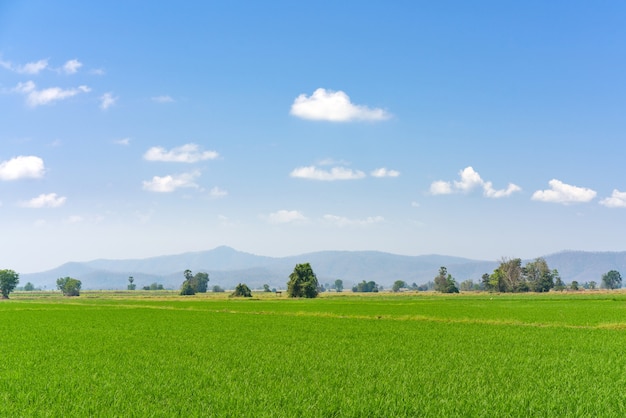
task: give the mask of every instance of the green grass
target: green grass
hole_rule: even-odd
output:
[[[365,297],[347,293],[313,300],[293,300],[262,294],[252,300],[230,299],[209,294],[183,298],[167,292],[157,294],[93,293],[76,298],[18,293],[0,304],[2,360],[0,364],[0,416],[265,416],[282,417],[305,416],[381,416],[626,416],[626,357],[626,294],[476,295],[432,296],[384,294]]]

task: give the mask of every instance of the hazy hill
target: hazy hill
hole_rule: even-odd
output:
[[[84,289],[124,289],[128,283],[128,277],[132,275],[138,288],[156,282],[170,288],[178,288],[183,280],[183,271],[188,268],[194,272],[204,271],[210,274],[210,286],[219,285],[225,288],[233,288],[238,282],[244,282],[253,288],[259,288],[266,283],[273,287],[284,288],[291,272],[297,263],[310,262],[321,283],[333,283],[335,279],[343,279],[345,288],[364,280],[371,280],[388,287],[397,279],[412,283],[421,284],[433,279],[440,266],[446,266],[449,272],[460,282],[467,279],[479,280],[483,273],[490,273],[499,265],[497,261],[483,261],[440,255],[406,256],[373,251],[325,251],[278,258],[259,256],[222,246],[209,251],[195,252],[142,259],[110,260],[100,259],[84,263],[71,262],[45,272],[21,275],[21,285],[29,281],[38,286],[55,287],[56,278],[69,276],[81,279]],[[545,256],[550,267],[558,269],[565,283],[576,279],[580,283],[593,280],[599,283],[602,274],[612,269],[626,273],[626,252],[603,253],[567,251]]]

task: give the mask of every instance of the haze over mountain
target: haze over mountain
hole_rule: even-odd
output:
[[[49,271],[21,275],[21,283],[30,282],[38,286],[54,289],[56,278],[68,276],[81,280],[85,289],[126,289],[129,276],[133,276],[139,289],[156,281],[168,288],[178,288],[183,280],[183,271],[189,269],[195,272],[204,271],[210,274],[210,286],[219,285],[225,288],[232,288],[241,281],[253,288],[260,288],[264,284],[283,289],[295,264],[307,262],[311,264],[321,283],[332,283],[337,279],[343,280],[346,288],[363,280],[372,280],[388,288],[396,279],[419,284],[432,280],[440,266],[445,266],[458,282],[468,279],[479,281],[483,273],[490,273],[499,265],[498,261],[473,260],[459,257],[436,255],[406,256],[374,251],[325,251],[285,257],[266,257],[243,252],[224,246],[211,250],[139,259],[117,260],[99,259],[87,262],[69,262]],[[599,282],[602,274],[610,270],[626,271],[626,252],[597,252],[565,251],[544,257],[551,268],[557,268],[565,282],[576,280],[581,283],[592,280]]]

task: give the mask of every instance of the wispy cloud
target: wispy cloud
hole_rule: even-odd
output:
[[[507,197],[516,192],[522,191],[520,187],[512,183],[508,184],[507,188],[503,189],[494,189],[491,181],[484,181],[479,174],[470,165],[459,172],[459,181],[450,182],[439,180],[432,183],[430,187],[430,193],[434,195],[450,194],[455,193],[468,193],[477,188],[483,188],[483,196],[490,198],[498,198]]]
[[[586,188],[566,184],[556,179],[549,180],[550,189],[536,191],[532,196],[532,200],[547,202],[567,204],[574,203],[583,203],[588,202],[594,199],[596,195],[596,191]]]
[[[32,156],[19,156],[0,163],[0,180],[8,181],[29,178],[39,178],[43,177],[45,170],[44,161],[40,157]]]
[[[389,177],[394,178],[400,176],[400,172],[396,170],[392,170],[385,168],[379,168],[374,170],[370,173],[372,177],[380,178],[384,178]]]
[[[118,139],[113,141],[113,143],[119,145],[126,146],[130,145],[131,139],[129,138],[121,138],[123,139]]]
[[[308,218],[306,217],[300,212],[296,210],[279,210],[279,211],[271,213],[267,216],[268,222],[275,224],[296,223],[300,223],[307,222]]]
[[[68,61],[63,65],[62,69],[64,73],[69,74],[74,74],[78,72],[78,71],[83,65],[80,61],[76,59],[73,59]]]
[[[384,110],[379,108],[370,108],[366,106],[351,103],[350,98],[345,92],[328,90],[319,87],[310,97],[305,94],[299,95],[294,101],[291,107],[290,113],[294,116],[304,119],[337,122],[360,121],[379,121],[388,119],[392,116]]]
[[[41,194],[34,198],[27,201],[21,202],[20,206],[27,208],[54,208],[62,206],[66,202],[66,197],[59,196],[55,193],[50,193],[48,194]]]
[[[168,103],[176,102],[175,101],[171,96],[167,95],[162,95],[160,96],[152,97],[151,100],[157,103],[162,103],[160,104]]]
[[[194,181],[196,176],[186,173],[177,175],[155,176],[151,180],[143,182],[143,189],[151,192],[168,193],[172,192],[180,188],[197,188],[198,186]]]
[[[313,166],[308,166],[306,167],[300,167],[293,170],[290,174],[291,177],[304,179],[325,181],[346,180],[352,180],[361,179],[366,176],[364,172],[343,167],[334,167],[329,170],[323,170]]]
[[[112,92],[108,92],[103,94],[100,98],[100,108],[104,110],[106,110],[117,103],[118,97],[113,96]]]
[[[198,188],[199,186],[195,183],[195,179],[200,176],[200,172],[194,172],[190,173],[185,173],[174,175],[169,175],[161,177],[159,176],[154,176],[151,180],[143,182],[143,189],[147,191],[162,193],[169,193],[181,188]]]
[[[13,90],[13,92],[25,95],[26,99],[27,105],[31,107],[35,107],[48,104],[75,96],[81,93],[86,93],[92,91],[89,87],[82,85],[75,88],[65,89],[58,87],[53,87],[41,90],[37,90],[35,83],[32,81],[28,81],[23,83],[19,83]]]
[[[220,198],[224,197],[228,195],[228,192],[216,186],[217,187],[213,187],[209,192],[210,196],[213,198]]]
[[[6,69],[16,73],[23,74],[29,74],[33,75],[37,74],[48,67],[48,59],[43,59],[38,61],[29,63],[22,65],[18,65],[14,64],[9,61],[0,60],[0,66]]]
[[[378,216],[368,217],[364,219],[353,219],[345,217],[330,214],[326,214],[323,218],[326,222],[333,224],[340,227],[353,226],[365,226],[380,223],[385,221],[384,217]]]
[[[169,150],[169,151],[162,147],[151,147],[144,155],[144,159],[150,161],[168,162],[195,163],[200,161],[216,159],[220,156],[216,151],[201,151],[199,146],[196,144],[190,143]]]
[[[626,192],[621,192],[617,189],[613,189],[611,197],[603,198],[599,203],[602,205],[611,208],[626,208]]]

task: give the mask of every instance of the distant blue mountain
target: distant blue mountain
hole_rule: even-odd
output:
[[[264,283],[277,288],[284,288],[289,276],[296,264],[307,262],[311,264],[321,283],[332,283],[337,279],[342,279],[346,288],[359,282],[372,280],[388,288],[396,280],[403,280],[409,283],[422,284],[433,279],[441,266],[445,266],[458,282],[468,279],[479,281],[483,273],[490,273],[499,265],[498,261],[481,261],[457,257],[437,255],[406,256],[374,251],[324,251],[280,258],[261,256],[238,251],[229,247],[221,246],[212,250],[139,259],[117,260],[100,259],[84,263],[71,262],[45,272],[21,275],[20,284],[30,282],[38,286],[54,289],[57,278],[68,276],[81,280],[85,289],[125,289],[128,283],[128,277],[132,275],[138,288],[157,282],[168,288],[178,288],[183,280],[183,270],[208,272],[210,276],[209,286],[219,285],[225,288],[232,288],[239,282],[247,283],[251,288],[261,288]],[[613,269],[626,274],[626,252],[597,252],[565,251],[544,257],[551,268],[557,268],[565,282],[576,280],[582,283],[593,280],[599,283],[603,273]]]

